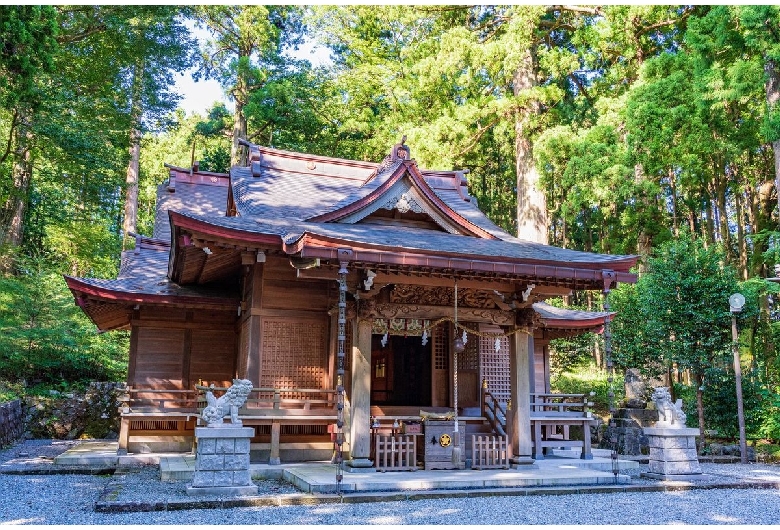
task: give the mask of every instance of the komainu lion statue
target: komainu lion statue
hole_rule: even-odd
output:
[[[672,403],[670,393],[668,387],[656,387],[653,392],[652,399],[659,414],[659,424],[663,424],[676,427],[685,427],[686,415],[682,409],[682,400],[678,399],[676,403]]]
[[[231,423],[238,426],[243,425],[238,416],[238,410],[245,402],[253,387],[252,381],[244,379],[234,379],[232,386],[228,388],[224,394],[218,398],[214,397],[212,390],[206,390],[206,397],[207,405],[203,410],[200,417],[206,422],[208,427],[215,427],[221,425],[225,416],[230,415]],[[214,386],[212,383],[211,387],[213,390]]]

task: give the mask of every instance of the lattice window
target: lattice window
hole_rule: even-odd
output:
[[[509,338],[505,337],[500,337],[500,351],[496,353],[495,346],[495,338],[481,337],[479,341],[480,359],[480,380],[488,379],[488,390],[499,400],[505,402],[510,398],[510,373]],[[483,326],[480,331],[489,332],[500,332],[499,328],[488,328]]]
[[[439,370],[449,370],[449,350],[448,346],[449,342],[449,330],[450,328],[448,324],[436,326],[433,330],[434,338],[433,346],[434,350],[434,369]]]
[[[260,387],[289,388],[324,388],[326,384],[327,342],[327,323],[322,321],[294,321],[265,319],[263,323],[262,356]]]

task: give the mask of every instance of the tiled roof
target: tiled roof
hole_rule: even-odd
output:
[[[301,220],[328,211],[337,202],[362,183],[359,179],[344,178],[284,171],[263,167],[255,177],[250,168],[234,168],[231,173],[231,180],[234,201],[239,215],[254,217],[258,219],[273,219],[277,218]]]
[[[514,238],[508,233],[496,225],[479,209],[474,201],[465,201],[455,189],[434,189],[434,192],[450,207],[457,213],[475,225],[499,239],[509,240]]]
[[[574,264],[593,264],[606,265],[625,261],[628,257],[589,253],[530,242],[516,238],[507,237],[503,240],[482,239],[417,228],[405,228],[401,231],[396,227],[371,224],[310,223],[289,219],[273,218],[257,219],[242,217],[221,218],[186,214],[186,216],[216,226],[253,233],[278,235],[286,245],[292,245],[306,233],[362,245],[395,248],[426,253],[445,254],[483,258],[508,258],[514,260],[526,260],[530,262],[566,262]]]
[[[167,272],[169,252],[164,250],[143,250],[137,252],[131,250],[123,252],[122,256],[120,273],[116,279],[78,278],[79,283],[106,291],[140,295],[178,296],[204,298],[225,299],[238,297],[225,292],[225,289],[199,285],[182,287],[170,281],[167,277]]]
[[[533,308],[541,317],[549,327],[555,327],[556,323],[561,322],[581,322],[585,323],[600,319],[603,324],[605,317],[612,317],[616,314],[613,312],[595,312],[555,307],[544,302],[538,302],[533,304]]]
[[[217,186],[177,182],[174,191],[169,191],[168,186],[164,184],[158,186],[155,222],[153,234],[154,238],[170,241],[170,225],[167,210],[203,215],[224,216],[227,208],[228,187],[224,186]]]

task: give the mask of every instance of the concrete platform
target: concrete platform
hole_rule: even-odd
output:
[[[580,460],[576,452],[557,450],[527,469],[493,470],[450,470],[353,473],[344,472],[340,492],[397,492],[443,490],[466,490],[481,489],[629,484],[632,476],[639,474],[639,463],[629,460],[618,460],[618,476],[613,473],[612,459],[595,452],[593,460]],[[161,481],[191,481],[195,466],[195,455],[186,453],[140,454],[117,455],[117,442],[89,441],[72,448],[55,458],[55,465],[111,466],[120,467],[139,465],[159,465]],[[305,493],[318,494],[336,493],[340,490],[336,480],[336,465],[324,462],[306,462],[280,465],[250,464],[252,479],[273,478],[287,480]]]
[[[132,453],[125,455],[118,455],[118,442],[101,440],[89,440],[71,448],[54,458],[54,464],[59,466],[112,467],[128,467],[144,465],[158,465],[162,459],[169,458],[179,459],[187,453]]]
[[[570,459],[552,457],[538,463],[535,469],[485,470],[442,470],[427,471],[344,474],[341,492],[374,492],[483,489],[556,486],[626,484],[632,479],[627,475],[615,475],[611,472],[600,471],[572,465]],[[282,477],[306,493],[335,493],[339,490],[335,480],[336,466],[331,464],[310,464],[305,466],[295,467],[287,467]]]

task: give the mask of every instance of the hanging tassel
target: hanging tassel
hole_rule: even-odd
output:
[[[422,336],[422,344],[423,346],[427,345],[428,341],[428,337],[427,330],[424,330]]]
[[[388,331],[387,333],[386,331],[381,340],[381,346],[384,347],[387,345],[388,337]]]
[[[501,349],[501,342],[499,337],[498,336],[495,340],[495,344],[494,345],[496,354],[497,353],[499,353]]]
[[[468,339],[467,331],[464,329],[462,337],[462,341],[464,345],[467,343],[467,337]]]

